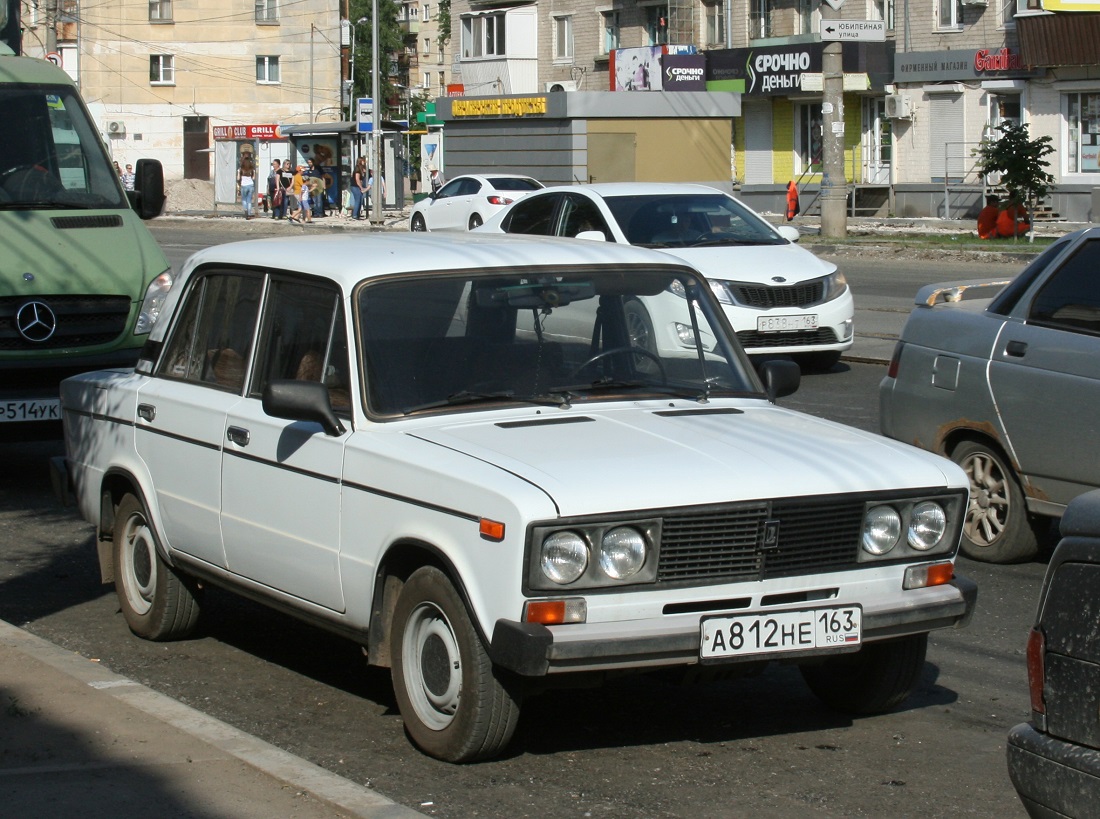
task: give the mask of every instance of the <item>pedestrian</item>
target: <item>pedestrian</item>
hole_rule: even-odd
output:
[[[113,165],[117,175],[121,179],[122,174],[122,170],[117,161],[113,161]]]
[[[280,182],[283,188],[284,200],[284,215],[289,219],[289,215],[291,211],[290,202],[292,194],[293,168],[290,159],[283,161],[280,177]]]
[[[294,222],[301,222],[302,213],[301,202],[302,193],[304,185],[303,166],[298,165],[294,170],[288,190],[288,207],[290,211],[289,221]]]
[[[300,202],[300,206],[298,218],[300,222],[308,223],[312,222],[313,210],[313,190],[312,178],[307,176],[303,176],[303,183],[301,187]]]
[[[285,212],[285,194],[282,187],[281,168],[281,160],[275,158],[272,162],[272,168],[267,181],[267,190],[269,199],[271,203],[271,211],[273,220],[282,218]]]
[[[367,190],[366,157],[360,157],[357,161],[353,172],[351,185],[352,201],[352,218],[359,220],[363,219],[362,212],[365,208],[365,195]]]
[[[243,211],[246,219],[253,219],[252,213],[255,184],[255,170],[251,156],[245,155],[241,160],[237,175],[237,184],[239,189]]]
[[[367,202],[366,208],[368,215],[373,208],[373,189],[375,182],[375,178],[373,173],[373,169],[367,168],[367,174],[365,198]],[[384,206],[386,195],[386,186],[384,177],[379,177],[380,191],[380,212]],[[375,215],[376,219],[381,213]]]
[[[125,167],[125,172],[122,174],[121,179],[125,190],[130,191],[135,191],[135,176],[132,164],[127,164]]]
[[[318,195],[318,188],[316,183],[310,183],[310,190],[312,206],[312,216],[324,217],[324,198],[323,189],[324,187],[322,174],[314,159],[311,158],[307,160],[308,165],[306,173],[306,178],[317,179],[320,183],[321,191]]]
[[[432,193],[436,193],[443,185],[445,180],[438,168],[433,168],[430,172],[430,182],[432,190]]]

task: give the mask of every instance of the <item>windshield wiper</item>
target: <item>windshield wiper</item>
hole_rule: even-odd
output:
[[[45,200],[41,201],[22,201],[0,202],[0,210],[79,210],[92,209],[98,206],[53,200]]]
[[[708,400],[710,392],[709,386],[700,389],[657,384],[638,380],[632,380],[605,378],[586,385],[582,384],[565,387],[555,387],[554,392],[561,391],[568,395],[567,391],[588,392],[592,393],[603,392],[611,392],[621,390],[639,390],[704,402]]]
[[[464,390],[453,394],[443,399],[415,406],[404,410],[404,414],[408,415],[416,412],[438,408],[480,403],[489,403],[505,401],[567,407],[569,403],[569,393],[561,394],[556,393],[541,395],[517,395],[512,391],[477,392]]]

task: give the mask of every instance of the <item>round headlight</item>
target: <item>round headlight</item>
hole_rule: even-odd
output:
[[[644,536],[635,529],[627,527],[618,527],[605,533],[602,539],[599,557],[600,568],[607,576],[616,580],[621,580],[636,574],[643,566],[646,556],[646,544]]]
[[[908,543],[912,548],[923,551],[930,549],[937,545],[943,537],[947,526],[946,515],[941,506],[933,502],[928,501],[917,504],[911,514],[907,538]]]
[[[896,510],[889,506],[882,505],[872,508],[865,517],[863,526],[862,541],[864,550],[873,555],[883,555],[890,551],[898,542],[901,532],[901,520]]]
[[[583,575],[588,563],[588,550],[586,541],[576,533],[569,531],[560,531],[551,535],[543,541],[541,549],[541,565],[544,575],[555,583],[564,585],[573,582]]]

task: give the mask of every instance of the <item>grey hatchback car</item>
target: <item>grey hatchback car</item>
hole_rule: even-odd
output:
[[[1070,233],[1054,243],[1012,280],[933,284],[917,292],[916,306],[907,321],[880,389],[880,424],[884,435],[946,455],[961,465],[970,477],[971,494],[962,543],[963,552],[973,559],[999,563],[1024,561],[1034,556],[1052,518],[1059,518],[1073,498],[1100,485],[1100,285],[1100,227]]]

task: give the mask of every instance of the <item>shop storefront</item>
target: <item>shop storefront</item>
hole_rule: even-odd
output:
[[[822,68],[823,42],[782,46],[730,49],[707,52],[707,90],[740,90],[743,94],[742,117],[734,123],[734,176],[741,198],[757,210],[783,212],[788,182],[797,181],[804,202],[812,202],[821,180],[822,164],[823,91]],[[863,210],[888,209],[893,156],[890,120],[885,116],[884,103],[894,43],[843,43],[844,95],[843,99],[845,180],[856,190],[854,205]]]

